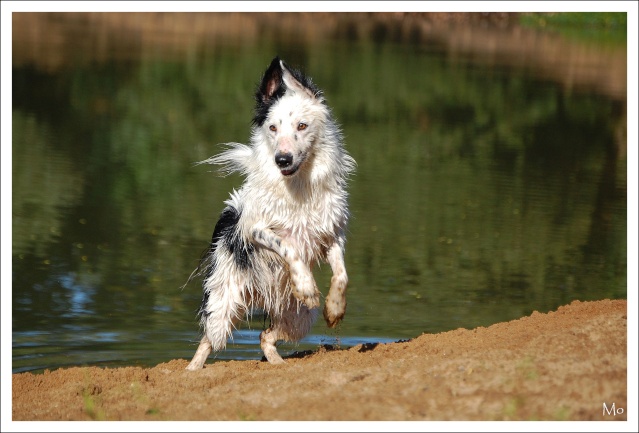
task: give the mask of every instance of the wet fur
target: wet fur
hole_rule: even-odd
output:
[[[260,334],[260,345],[269,362],[276,364],[284,362],[274,346],[278,340],[298,341],[308,333],[317,317],[321,297],[312,274],[313,264],[323,261],[329,262],[333,273],[330,288],[325,300],[323,314],[328,326],[333,328],[344,317],[348,279],[344,263],[345,234],[349,215],[347,199],[347,178],[354,169],[355,162],[344,149],[341,133],[321,92],[308,77],[292,69],[276,57],[265,72],[255,96],[256,104],[250,144],[229,143],[223,153],[202,162],[221,165],[223,173],[240,172],[246,180],[239,190],[232,192],[215,227],[210,248],[199,268],[204,277],[200,321],[203,331],[201,342],[187,370],[200,370],[211,352],[222,350],[236,325],[255,309],[261,309],[270,316],[271,326]]]

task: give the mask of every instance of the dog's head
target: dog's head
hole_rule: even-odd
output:
[[[322,93],[312,82],[310,78],[306,77],[299,71],[289,68],[279,57],[275,57],[266,71],[256,93],[256,107],[253,122],[255,126],[269,144],[272,152],[273,161],[284,176],[289,177],[297,173],[307,160],[313,156],[313,146],[321,134],[329,116],[328,109],[325,104]]]

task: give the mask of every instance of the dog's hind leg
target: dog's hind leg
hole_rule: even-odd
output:
[[[207,336],[203,336],[201,340],[198,348],[193,358],[189,364],[185,369],[194,371],[197,370],[202,369],[205,362],[212,351],[212,346]]]
[[[298,306],[295,300],[291,298],[290,307],[283,313],[281,317],[273,318],[272,326],[260,334],[260,345],[269,363],[274,364],[281,364],[285,362],[277,351],[276,346],[277,341],[281,340],[290,341],[298,341],[304,337],[310,330],[317,317],[318,308],[310,309],[303,305]]]
[[[282,358],[277,351],[276,344],[278,340],[278,334],[273,328],[269,328],[261,332],[260,337],[260,346],[263,352],[269,363],[274,364],[281,364],[286,362]]]
[[[206,304],[205,304],[201,322],[204,329],[204,335],[201,340],[198,348],[192,360],[187,367],[187,370],[197,370],[202,368],[206,360],[212,351],[218,351],[225,348],[228,339],[232,334],[232,330],[246,311],[245,302],[242,297],[242,285],[235,282],[228,282],[224,288],[218,288],[210,291]]]
[[[331,286],[328,294],[326,298],[323,313],[327,325],[332,328],[336,326],[345,315],[346,303],[346,290],[348,282],[348,278],[344,262],[342,246],[336,241],[327,252],[327,259],[332,269],[333,275],[331,279]]]

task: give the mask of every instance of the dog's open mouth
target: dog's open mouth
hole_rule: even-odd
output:
[[[290,176],[296,173],[299,167],[300,166],[294,166],[296,167],[292,167],[280,170],[281,174],[285,176]]]

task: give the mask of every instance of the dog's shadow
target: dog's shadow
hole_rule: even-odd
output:
[[[328,352],[341,350],[339,346],[332,345],[328,344],[323,344],[318,349],[312,350],[295,351],[291,354],[281,357],[284,359],[302,359],[316,354]],[[363,343],[357,351],[360,353],[368,352],[374,350],[380,343],[374,342],[376,343]],[[263,362],[267,362],[266,356],[262,356],[261,361]],[[406,342],[411,340],[398,340],[397,343]]]
[[[328,352],[340,350],[339,346],[332,345],[328,344],[320,345],[319,348],[314,350],[310,350],[296,351],[288,355],[281,357],[284,359],[302,359],[311,356],[315,354]],[[262,356],[261,361],[263,362],[267,362],[266,356]]]

